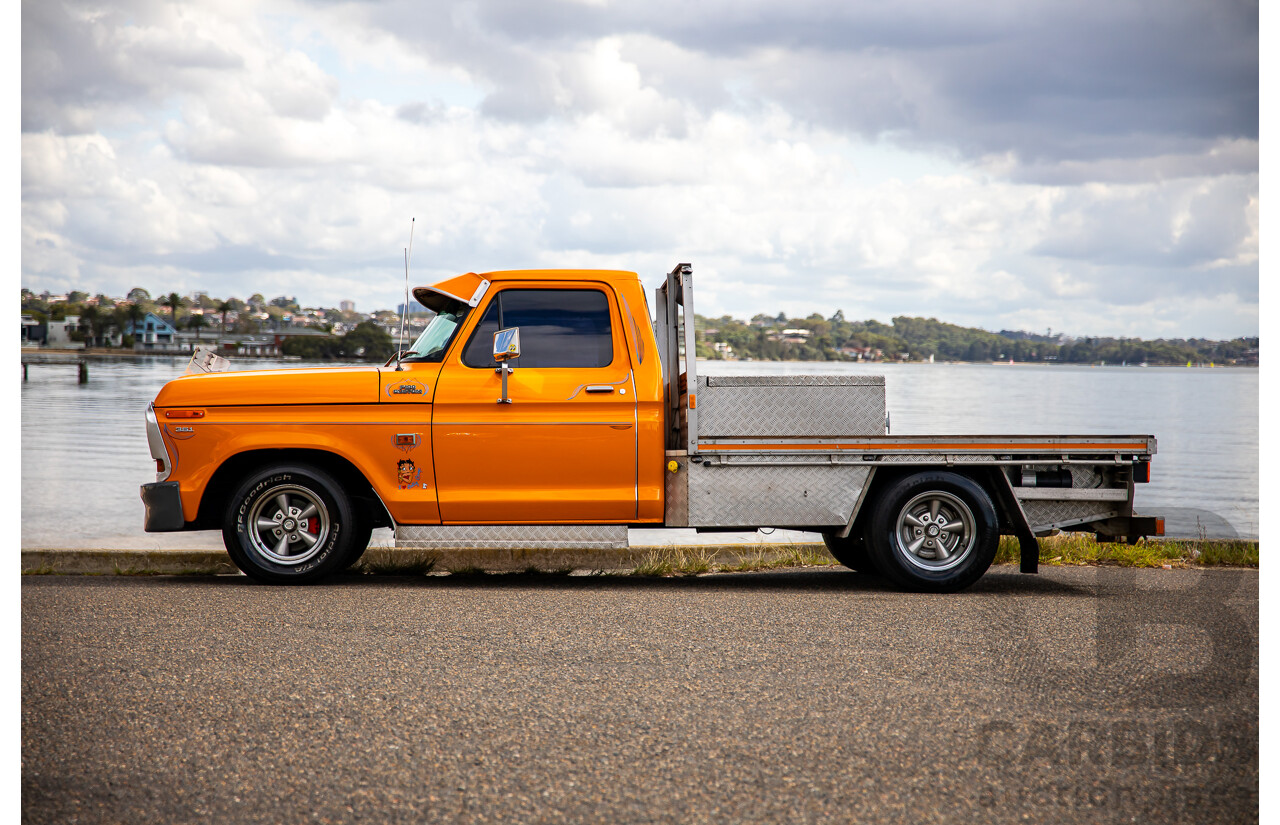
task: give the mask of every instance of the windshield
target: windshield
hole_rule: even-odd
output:
[[[410,354],[403,358],[404,361],[441,362],[448,347],[467,314],[469,307],[461,302],[451,302],[436,315],[411,347]]]

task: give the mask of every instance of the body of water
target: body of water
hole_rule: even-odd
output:
[[[1258,370],[1224,369],[948,364],[870,364],[798,362],[698,362],[700,374],[847,373],[884,375],[893,434],[1154,434],[1159,441],[1152,483],[1138,486],[1137,510],[1151,514],[1206,511],[1223,519],[1241,537],[1258,536]],[[21,390],[22,438],[22,547],[153,549],[221,547],[218,532],[148,534],[142,531],[143,511],[137,488],[156,477],[142,422],[146,406],[164,383],[184,373],[187,359],[120,358],[91,360],[88,383],[79,385],[74,365],[32,365]],[[300,364],[248,360],[233,362],[232,369],[263,369]]]

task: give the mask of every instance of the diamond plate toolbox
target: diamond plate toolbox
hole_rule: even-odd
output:
[[[668,480],[668,491],[675,484],[686,484],[687,527],[824,527],[843,526],[848,522],[871,470],[863,466],[812,462],[789,464],[758,464],[720,463],[712,465],[689,463]]]
[[[699,437],[802,436],[827,437],[883,434],[885,425],[885,392],[883,376],[840,375],[700,376],[698,382]]]

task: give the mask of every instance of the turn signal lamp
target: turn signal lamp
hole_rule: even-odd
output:
[[[169,410],[165,412],[165,417],[169,419],[199,419],[205,416],[204,410]]]

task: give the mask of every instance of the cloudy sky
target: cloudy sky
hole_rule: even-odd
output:
[[[23,0],[21,11],[22,285],[38,291],[206,290],[216,295],[295,295],[305,304],[389,308],[400,300],[411,216],[416,218],[412,280],[421,284],[462,271],[565,266],[639,270],[651,287],[677,261],[694,262],[702,315],[843,313],[853,319],[920,315],[968,325],[1106,335],[1231,337],[1258,334],[1258,5],[1234,0],[1006,2],[1002,0],[611,2],[607,0],[424,2],[74,2]]]

